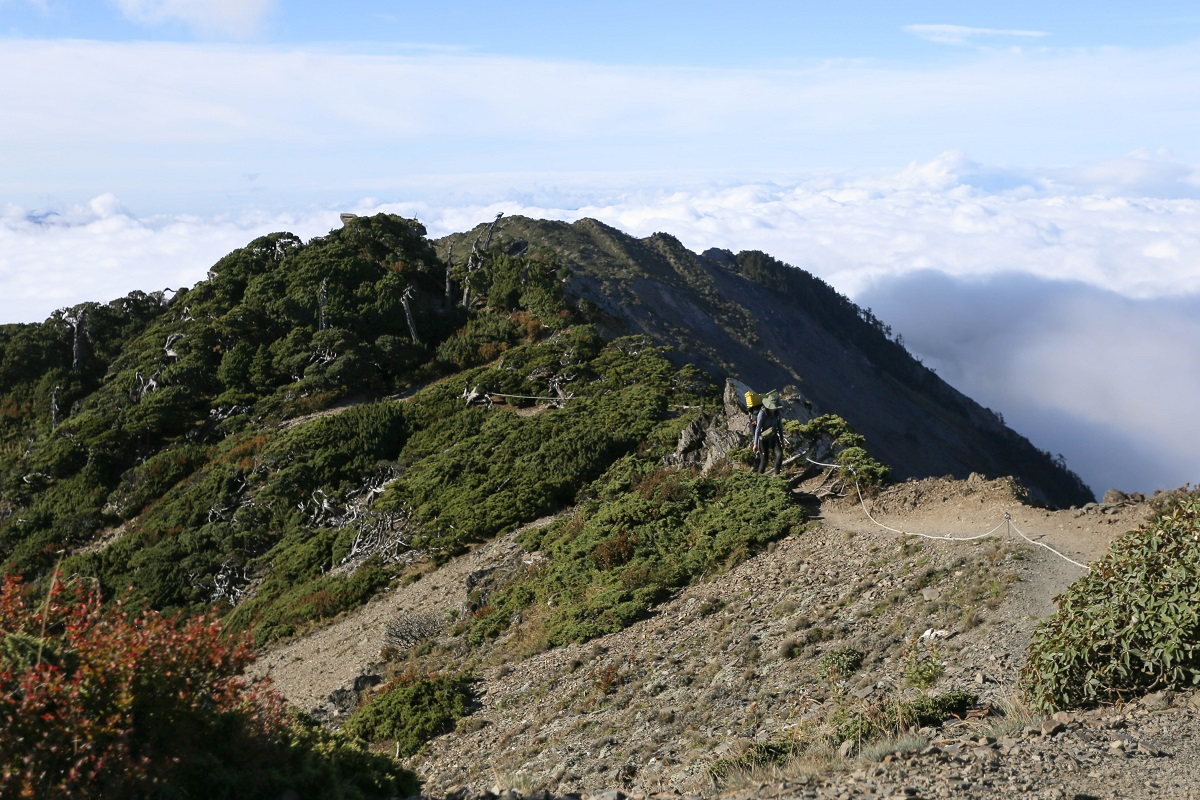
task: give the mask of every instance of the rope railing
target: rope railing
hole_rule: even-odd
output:
[[[497,397],[512,399],[519,399],[549,402],[560,402],[573,399],[574,395],[573,393],[563,397],[544,397],[509,394],[488,391],[486,392],[480,392],[480,396]]]
[[[1028,543],[1044,548],[1065,561],[1085,570],[1090,570],[1090,567],[1072,559],[1046,544],[1031,538],[1024,533],[1014,524],[1010,513],[1006,511],[1000,523],[987,532],[976,536],[958,537],[947,535],[936,535],[906,531],[891,527],[880,522],[872,515],[866,504],[856,474],[855,476],[855,489],[863,512],[872,523],[886,530],[904,536],[912,536],[934,540],[964,542],[979,540],[993,535],[1003,527],[1007,527],[1010,532],[1014,532]],[[830,464],[813,460],[805,456],[806,460],[815,465],[835,469],[848,468],[852,474],[856,473],[852,465]]]
[[[1073,560],[1060,553],[1044,543],[1031,539],[1018,529],[1016,525],[1011,523],[1011,519],[1006,511],[1005,516],[1012,530],[1016,531],[1019,536],[1029,543],[1045,548],[1056,555],[1074,565],[1086,570],[1090,571],[1090,567]]]

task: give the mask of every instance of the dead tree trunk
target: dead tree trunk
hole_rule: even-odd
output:
[[[67,322],[73,326],[73,338],[72,351],[73,355],[72,366],[72,371],[78,371],[81,367],[83,361],[86,356],[86,348],[88,340],[86,309],[81,309],[77,317],[75,316],[66,317]]]
[[[465,276],[463,284],[462,307],[469,310],[471,299],[471,288],[470,284],[471,276],[476,268],[472,257],[468,259],[466,266],[467,272]]]
[[[410,299],[413,293],[413,288],[410,284],[405,290],[401,297],[401,303],[404,310],[411,339],[414,345],[421,346],[421,342],[418,336],[410,305]]]
[[[449,311],[451,307],[451,273],[453,249],[453,243],[451,242],[448,248],[446,260],[445,283],[445,289],[443,307],[444,311]]]
[[[61,386],[57,385],[53,389],[50,400],[51,424],[52,431],[56,429],[58,425],[59,404],[58,399]]]
[[[486,252],[490,247],[491,242],[496,225],[503,215],[503,212],[498,212],[495,219],[493,221],[489,226],[487,230],[487,237],[484,246],[484,252]]]
[[[319,311],[319,325],[318,330],[322,331],[326,329],[326,314],[327,292],[327,279],[323,279],[318,295]]]
[[[463,308],[467,310],[470,306],[471,294],[471,275],[482,266],[482,254],[478,248],[479,241],[486,231],[486,239],[483,249],[484,254],[489,249],[495,227],[504,213],[500,211],[485,231],[481,231],[472,245],[472,253],[467,262],[467,274],[464,281]]]

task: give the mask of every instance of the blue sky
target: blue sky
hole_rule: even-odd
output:
[[[931,60],[939,56],[907,31],[910,26],[947,26],[991,31],[1032,32],[1035,36],[1006,37],[1061,48],[1114,46],[1153,47],[1190,42],[1200,33],[1200,11],[1190,2],[1064,2],[1050,4],[1025,0],[963,4],[960,0],[815,2],[811,0],[730,3],[717,0],[607,0],[603,2],[402,2],[347,0],[341,3],[256,0],[221,2],[153,0],[4,0],[3,34],[9,38],[190,41],[229,40],[290,46],[336,42],[391,47],[406,46],[598,63],[764,67],[793,65],[815,59],[873,58]],[[1004,45],[1005,36],[976,34],[975,42]],[[958,41],[959,37],[945,34],[937,38]]]
[[[287,229],[311,237],[337,225],[337,212],[387,210],[421,218],[435,235],[472,226],[500,211],[561,219],[595,216],[637,235],[667,230],[693,248],[762,249],[819,275],[893,324],[914,353],[1045,449],[1061,454],[1094,486],[1146,490],[1200,480],[1200,427],[1191,422],[1190,399],[1200,395],[1200,113],[1200,11],[1184,2],[637,2],[295,2],[272,0],[0,0],[0,238],[0,322],[42,320],[56,308],[140,290],[195,283],[218,257],[265,231]]]

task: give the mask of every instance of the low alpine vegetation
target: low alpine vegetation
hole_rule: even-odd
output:
[[[393,679],[380,694],[353,714],[343,727],[346,732],[373,742],[395,741],[399,756],[415,755],[429,739],[450,729],[456,720],[466,715],[474,698],[471,689],[472,677],[462,674],[419,676],[407,671]]]
[[[828,651],[819,661],[817,670],[819,679],[833,683],[846,680],[854,674],[862,665],[865,655],[862,651],[848,646],[839,646]]]
[[[869,455],[865,448],[866,439],[841,417],[833,414],[824,414],[804,423],[792,420],[785,423],[785,431],[790,440],[797,444],[805,452],[830,453],[837,465],[839,483],[848,490],[857,487],[859,491],[868,492],[876,490],[888,481],[891,469]]]
[[[1057,613],[1043,622],[1032,640],[1021,678],[1029,703],[1039,710],[1086,707],[1133,697],[1163,688],[1186,688],[1200,684],[1200,495],[1195,492],[1179,495],[1154,518],[1115,541],[1105,557],[1092,565],[1088,574],[1070,587],[1060,599]]]
[[[854,751],[861,751],[873,744],[880,746],[891,740],[893,747],[907,735],[924,726],[938,726],[950,719],[964,717],[978,702],[978,696],[968,692],[954,691],[935,696],[922,696],[905,700],[889,695],[840,707],[819,724],[799,726],[786,735],[757,743],[739,755],[714,761],[708,768],[708,777],[719,788],[736,775],[784,769],[791,763],[815,756],[829,759],[849,741]]]
[[[619,461],[584,493],[586,497],[570,518],[526,533],[521,540],[526,549],[545,553],[543,565],[475,597],[476,610],[467,624],[469,635],[479,641],[506,631],[514,615],[535,604],[553,608],[544,623],[546,640],[551,646],[583,641],[616,631],[645,616],[655,604],[702,575],[722,572],[766,547],[768,543],[799,529],[804,524],[804,511],[790,499],[785,485],[768,477],[738,470],[705,476],[682,469],[665,468],[647,459],[630,456]]]

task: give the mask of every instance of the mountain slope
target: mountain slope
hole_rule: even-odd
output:
[[[995,414],[954,389],[888,337],[885,325],[813,276],[760,253],[711,250],[697,256],[668,234],[659,233],[640,240],[589,218],[572,224],[515,217],[498,220],[493,240],[501,249],[551,252],[572,270],[566,293],[618,333],[644,333],[675,348],[678,361],[737,378],[761,390],[794,385],[819,413],[838,413],[869,439],[871,452],[892,467],[897,478],[949,475],[966,478],[970,473],[1017,477],[1035,500],[1053,506],[1082,505],[1095,499],[1079,478],[1009,428]],[[462,260],[484,228],[444,238],[437,243],[439,253]]]
[[[201,610],[216,602],[236,605],[231,621],[266,638],[288,635],[363,602],[417,560],[442,558],[607,489],[586,489],[627,456],[637,457],[619,481],[640,482],[689,425],[701,425],[730,373],[762,389],[794,383],[816,411],[841,414],[867,435],[867,447],[902,476],[980,472],[1014,475],[1042,501],[1063,506],[1088,499],[1074,477],[915,362],[873,319],[815,278],[757,253],[695,255],[664,233],[640,241],[588,219],[572,225],[514,218],[499,221],[492,250],[461,263],[485,229],[430,244],[418,222],[381,215],[358,219],[307,243],[286,232],[263,237],[219,260],[206,280],[172,298],[143,294],[64,310],[40,325],[3,326],[0,335],[0,558],[8,569],[36,578],[65,557],[71,570],[98,577],[109,594],[134,585],[136,598],[160,609]],[[689,575],[694,565],[639,590],[631,614]],[[688,480],[676,487],[691,499],[719,489]],[[731,477],[738,493],[761,491]],[[455,246],[454,265],[438,257]],[[511,413],[494,414],[493,400]]]
[[[109,598],[132,587],[131,601],[182,612],[227,611],[230,627],[254,631],[260,643],[297,634],[363,602],[393,581],[590,496],[622,493],[631,484],[654,486],[681,433],[719,403],[718,380],[692,367],[673,365],[649,337],[604,339],[563,296],[557,264],[491,253],[473,276],[439,262],[416,222],[379,214],[304,243],[286,232],[263,237],[219,260],[207,280],[169,300],[142,295],[66,310],[42,324],[0,329],[0,410],[0,564],[33,579],[55,567],[96,578]],[[721,480],[663,473],[677,503],[661,515],[661,503],[626,509],[632,519],[671,518],[656,532],[678,540],[690,519],[711,526],[711,542],[691,539],[692,558],[663,560],[652,537],[620,542],[595,577],[600,597],[589,595],[590,572],[562,576],[576,602],[561,604],[558,635],[569,639],[619,625],[651,608],[669,590],[782,532],[799,517],[783,487],[740,474]],[[600,524],[586,533],[597,546],[609,532]],[[486,620],[489,632],[504,627],[499,609]],[[705,504],[724,492],[738,502]],[[464,283],[475,301],[456,300]]]
[[[431,244],[415,221],[379,214],[308,241],[273,233],[228,254],[206,280],[172,300],[143,293],[59,312],[40,326],[0,326],[0,563],[45,587],[48,570],[95,582],[107,597],[184,613],[223,614],[226,632],[253,631],[263,665],[301,708],[372,739],[380,750],[404,754],[429,778],[429,789],[497,784],[564,791],[605,787],[709,790],[746,770],[829,760],[814,780],[825,796],[844,796],[828,766],[877,769],[853,755],[919,708],[980,694],[999,708],[1016,688],[1013,681],[1035,618],[1080,570],[1054,554],[1009,534],[1018,526],[1082,564],[1145,510],[1127,502],[1053,512],[1027,503],[1028,494],[1012,480],[930,478],[886,487],[869,503],[881,525],[856,498],[827,496],[838,471],[809,470],[801,460],[781,478],[744,469],[745,419],[729,374],[762,388],[791,384],[819,411],[847,415],[902,476],[959,470],[1012,472],[1040,497],[1063,504],[1085,498],[1071,475],[912,360],[883,325],[818,280],[758,253],[696,255],[665,234],[637,240],[588,220],[573,225],[506,219],[492,233],[496,248],[462,256],[489,234],[484,228]],[[982,795],[959,793],[961,773],[915,777],[923,796],[989,796],[1055,786],[1048,760],[1069,750],[1077,765],[1106,769],[1117,756],[1087,732],[1022,742],[980,764]],[[1023,718],[979,720],[939,731],[922,715],[919,756],[931,736],[942,742],[1017,731]],[[908,755],[880,768],[908,795]],[[948,542],[901,536],[992,533]]]

